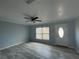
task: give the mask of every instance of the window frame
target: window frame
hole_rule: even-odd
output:
[[[41,40],[49,40],[50,39],[50,27],[48,26],[44,26],[44,27],[36,27],[35,32],[37,28],[41,28],[42,29],[42,33],[38,33],[36,32],[35,34],[35,39]],[[44,28],[47,27],[49,30],[49,32],[48,33],[44,33],[43,30],[43,28]],[[45,39],[43,38],[44,34],[48,34],[49,38],[48,36],[48,39]],[[37,38],[37,36],[36,38],[37,34],[41,34],[42,38],[40,39]]]

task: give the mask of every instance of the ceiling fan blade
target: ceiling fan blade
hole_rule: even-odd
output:
[[[29,19],[31,18],[25,17],[23,18],[25,19]]]
[[[36,17],[33,19],[38,19],[40,17]]]
[[[42,20],[36,20],[34,21],[42,22]]]
[[[39,18],[37,17],[31,17],[32,21],[34,21]]]

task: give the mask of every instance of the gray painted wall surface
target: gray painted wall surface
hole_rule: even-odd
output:
[[[75,34],[76,42],[77,51],[79,54],[79,17],[75,23],[75,33],[76,35]]]
[[[55,34],[54,31],[54,25],[52,24],[53,25],[47,24],[43,24],[45,25],[35,25],[30,27],[30,41],[42,42],[43,43],[50,44],[54,44],[54,39],[55,41],[54,34]],[[36,40],[36,35],[35,37],[36,31],[36,27],[41,27],[46,26],[46,27],[49,26],[50,28],[50,35],[49,33],[50,37],[49,41],[47,40]]]
[[[75,46],[74,33],[74,23],[72,22],[68,23],[65,23],[61,24],[63,23],[59,24],[56,24],[55,27],[55,33],[56,31],[55,36],[55,44],[60,45],[67,46],[72,48],[76,47]],[[58,31],[59,27],[62,27],[64,30],[64,37],[62,38],[59,37]]]
[[[28,31],[28,27],[21,25],[14,24],[12,23],[4,22],[0,21],[0,49],[2,49],[12,45],[23,43],[23,42],[27,42],[29,38],[28,35],[29,35]]]
[[[73,21],[69,21],[69,22],[58,22],[58,23],[50,23],[50,24],[36,25],[36,26],[35,25],[30,27],[30,41],[37,41],[37,42],[42,42],[47,44],[54,44],[54,45],[57,44],[56,42],[59,40],[57,39],[58,38],[57,35],[56,35],[57,33],[56,33],[56,30],[57,29],[56,26],[58,26],[58,27],[61,26],[61,27],[64,27],[64,29],[67,29],[67,30],[65,30],[66,32],[65,33],[67,33],[66,36],[63,39],[60,39],[60,42],[58,43],[59,44],[61,45],[61,42],[63,46],[64,44],[70,47],[75,48],[74,23]],[[44,41],[44,40],[37,40],[35,39],[35,29],[36,27],[41,27],[41,26],[49,26],[50,27],[50,39],[48,41]],[[65,25],[64,25],[65,24]],[[62,40],[62,41],[61,41]]]

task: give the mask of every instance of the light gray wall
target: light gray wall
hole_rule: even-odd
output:
[[[66,36],[62,39],[60,39],[60,42],[58,44],[62,45],[60,44],[62,43],[63,46],[64,44],[70,47],[75,48],[75,42],[74,37],[75,39],[74,32],[74,21],[68,21],[66,22],[62,22],[52,23],[40,25],[35,25],[30,27],[30,41],[34,41],[41,42],[48,44],[57,44],[58,39],[57,34],[56,36],[57,33],[56,32],[57,28],[55,28],[60,26],[65,28],[63,29],[67,29],[65,30]],[[49,26],[50,30],[50,39],[48,41],[42,40],[36,40],[35,37],[35,28],[37,27],[41,27],[42,26]],[[65,24],[65,25],[64,26],[64,24]],[[63,41],[61,41],[61,40],[62,40]]]
[[[54,39],[55,41],[54,34],[55,34],[54,29],[54,25],[53,24],[49,25],[51,24],[42,24],[44,25],[39,25],[31,26],[30,29],[30,41],[42,42],[43,43],[50,44],[54,44]],[[49,33],[50,37],[49,41],[47,40],[36,40],[36,34],[35,36],[36,32],[36,27],[43,27],[44,26],[49,26],[50,28],[50,35]]]
[[[29,38],[29,35],[28,37],[29,33],[28,30],[30,29],[28,27],[23,25],[19,25],[11,23],[0,21],[0,49],[7,48],[5,47],[11,46],[17,44],[24,43],[22,42],[27,42]]]
[[[79,54],[79,18],[78,18],[75,23],[75,33],[76,43],[77,51]]]
[[[71,47],[71,48],[75,48],[75,44],[74,35],[74,23],[72,22],[66,22],[68,23],[64,23],[56,24],[55,27],[55,44],[60,45]],[[58,31],[59,27],[62,27],[64,30],[64,37],[62,38],[59,37]]]

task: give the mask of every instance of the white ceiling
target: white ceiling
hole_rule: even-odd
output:
[[[43,21],[40,23],[54,22],[62,20],[67,20],[68,19],[69,21],[70,18],[74,18],[78,16],[79,16],[79,0],[36,0],[31,4],[29,5],[24,2],[24,0],[0,0],[0,20],[5,21],[11,22],[14,23],[28,25],[32,24],[33,23],[28,23],[24,22],[27,20],[25,19],[24,18],[24,13],[32,15],[36,15],[35,14],[39,17],[41,17],[39,18]],[[37,24],[39,24],[38,22]]]

